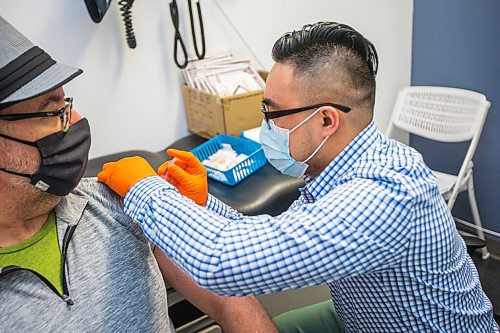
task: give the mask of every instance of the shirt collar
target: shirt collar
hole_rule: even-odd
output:
[[[311,201],[320,198],[330,191],[332,187],[334,187],[338,179],[354,165],[360,156],[376,142],[380,135],[374,123],[372,122],[359,133],[339,155],[335,157],[321,173],[316,178],[305,178],[307,185],[300,189],[302,195]]]
[[[69,194],[61,198],[60,203],[56,206],[55,211],[58,224],[77,225],[81,218],[88,202],[88,200],[72,193]]]

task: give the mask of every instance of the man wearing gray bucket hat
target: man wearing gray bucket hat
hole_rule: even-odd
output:
[[[275,328],[260,304],[253,298],[221,297],[202,289],[168,261],[160,251],[149,244],[137,224],[132,223],[119,207],[119,198],[93,179],[81,179],[86,168],[90,143],[90,128],[88,122],[73,107],[73,98],[66,97],[62,86],[80,74],[82,70],[58,63],[45,52],[30,41],[0,16],[0,331],[6,332],[57,331],[90,331],[175,332],[168,317],[166,292],[163,277],[194,304],[221,324],[226,332],[274,332]]]

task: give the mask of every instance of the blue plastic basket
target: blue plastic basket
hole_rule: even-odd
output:
[[[236,184],[263,166],[267,161],[261,145],[258,143],[249,139],[233,137],[228,135],[220,134],[190,151],[200,160],[201,162],[222,148],[222,143],[229,144],[239,154],[245,154],[249,156],[230,169],[223,171],[207,166],[206,167],[208,175],[210,178],[232,186]]]

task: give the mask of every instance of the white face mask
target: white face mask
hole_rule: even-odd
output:
[[[320,109],[318,109],[293,128],[289,130],[276,126],[274,122],[270,119],[267,124],[266,120],[263,120],[260,132],[260,141],[267,159],[277,170],[286,175],[299,178],[304,175],[309,165],[307,163],[321,148],[329,137],[328,135],[307,159],[301,162],[295,160],[290,154],[289,140],[291,133],[306,122],[316,114]]]

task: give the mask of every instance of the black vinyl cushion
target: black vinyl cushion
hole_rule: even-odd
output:
[[[101,170],[103,165],[108,162],[113,162],[125,157],[140,156],[146,159],[151,165],[155,170],[162,164],[170,158],[164,151],[156,153],[148,151],[142,150],[132,150],[123,152],[107,155],[89,160],[86,170],[83,177],[96,177]]]
[[[300,195],[298,188],[304,186],[304,182],[300,179],[283,175],[268,163],[266,165],[236,185],[231,186],[209,179],[209,193],[240,212],[247,215],[269,214],[275,216],[286,210],[290,205]],[[140,156],[144,158],[156,169],[162,164],[171,158],[164,152],[169,148],[173,148],[183,150],[190,150],[205,142],[207,140],[192,134],[178,140],[160,152],[152,152],[141,150],[133,150],[112,154],[89,160],[86,172],[84,177],[95,177],[101,170],[104,163],[131,156]]]

